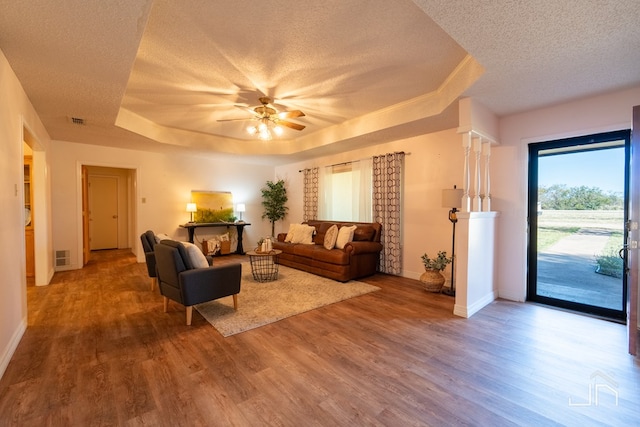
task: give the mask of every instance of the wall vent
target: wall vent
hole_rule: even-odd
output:
[[[79,125],[84,125],[86,124],[85,119],[76,117],[70,117],[70,121],[74,124]]]
[[[56,267],[65,266],[69,266],[70,264],[70,250],[56,250],[55,253],[55,265]]]

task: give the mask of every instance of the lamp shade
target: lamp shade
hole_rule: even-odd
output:
[[[196,203],[187,203],[186,211],[189,212],[194,213],[192,212],[197,212],[197,208]]]
[[[452,188],[454,189],[442,189],[442,207],[449,208],[461,209],[462,197],[465,192],[461,189]]]
[[[241,203],[238,203],[236,206],[236,211],[239,212],[245,212],[246,210],[245,204]]]

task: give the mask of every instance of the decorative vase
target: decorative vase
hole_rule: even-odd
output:
[[[429,269],[425,269],[425,272],[421,276],[419,280],[424,284],[426,291],[431,292],[440,292],[445,282],[445,278],[444,277],[439,270]]]

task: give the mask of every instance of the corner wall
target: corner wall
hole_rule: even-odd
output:
[[[39,147],[38,158],[44,162],[42,166],[46,171],[47,165],[46,156],[40,154],[46,153],[50,145],[50,139],[21,85],[2,52],[0,51],[0,114],[0,181],[2,185],[0,193],[0,236],[0,271],[2,272],[0,281],[0,377],[3,374],[26,328],[27,320],[25,242],[24,236],[23,157],[23,130],[26,126],[33,137],[38,141]],[[46,239],[50,215],[45,207],[40,226]],[[50,253],[44,255],[51,260]]]

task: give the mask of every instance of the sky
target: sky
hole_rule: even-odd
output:
[[[539,174],[538,181],[539,186],[550,186],[556,184],[564,184],[570,187],[584,186],[601,188],[605,193],[614,192],[621,195],[624,190],[624,147],[615,148],[584,152],[564,154],[540,157],[538,167]]]

